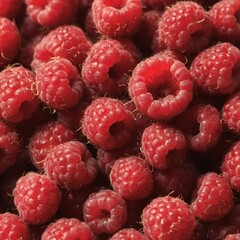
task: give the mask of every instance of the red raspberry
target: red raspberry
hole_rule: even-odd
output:
[[[5,17],[11,19],[13,19],[17,17],[21,10],[23,6],[23,0],[1,0],[0,3],[0,15],[1,17]]]
[[[12,127],[8,126],[5,122],[1,121],[0,122],[0,156],[1,154],[0,163],[0,173],[5,171],[6,169],[15,164],[20,148],[20,140],[18,135]]]
[[[38,173],[31,172],[26,175],[19,178],[13,191],[14,201],[18,212],[21,218],[27,223],[35,225],[45,223],[50,220],[57,211],[60,204],[61,198],[61,194],[56,184],[51,180],[47,176],[38,174]]]
[[[146,115],[152,119],[158,120],[163,119],[168,119],[178,115],[186,108],[192,99],[192,87],[193,89],[192,79],[189,71],[182,62],[163,56],[155,55],[155,56],[148,58],[137,65],[133,72],[129,82],[129,93],[137,108]]]
[[[72,140],[76,137],[73,131],[66,125],[65,124],[58,121],[52,121],[41,125],[34,133],[30,139],[28,148],[29,150],[29,154],[33,163],[38,169],[42,169],[44,164],[44,160],[48,153],[50,153],[52,149],[53,148],[59,144]]]
[[[178,1],[176,0],[142,0],[142,3],[143,1],[145,7],[152,9],[163,10],[167,7],[172,5],[176,3]]]
[[[224,41],[233,41],[233,42],[240,38],[240,32],[238,15],[240,10],[240,2],[237,0],[220,0],[212,6],[209,12],[211,15],[213,23],[214,29],[214,33],[217,38],[218,39]]]
[[[222,131],[222,126],[219,111],[213,106],[209,104],[198,104],[191,107],[184,112],[180,115],[177,122],[177,126],[182,130],[186,138],[187,142],[187,147],[192,150],[197,151],[205,151],[214,146],[218,143],[221,137]]]
[[[142,5],[141,0],[120,0],[116,1],[102,0],[94,0],[92,4],[92,8],[93,20],[99,32],[103,35],[111,36],[113,37],[131,35],[136,29],[140,21],[142,13]]]
[[[85,59],[87,55],[87,53],[90,49],[92,44],[87,38],[85,34],[81,28],[73,25],[63,25],[65,26],[60,26],[53,30],[49,32],[35,48],[34,57],[33,61],[31,65],[33,69],[37,69],[42,63],[47,62],[52,59],[57,57],[66,58],[72,62],[78,69]]]
[[[236,233],[238,234],[231,234],[227,235],[227,237],[223,240],[240,240],[240,233]]]
[[[151,194],[153,187],[153,182],[151,170],[145,160],[141,158],[133,156],[129,156],[131,157],[126,157],[118,159],[114,163],[114,164],[110,173],[110,181],[113,189],[121,195],[123,199],[130,200],[134,200],[138,199],[145,198]]]
[[[31,18],[34,21],[38,23],[43,26],[47,27],[51,26],[55,26],[68,23],[72,21],[77,9],[78,1],[76,0],[51,0],[47,1],[43,0],[38,1],[32,0],[25,0],[26,6],[27,4],[27,10],[26,8],[27,13]]]
[[[85,111],[82,123],[82,129],[83,133],[94,145],[99,146],[105,150],[109,150],[115,148],[120,148],[127,144],[132,137],[132,135],[135,130],[135,126],[133,117],[130,111],[128,111],[123,102],[117,99],[107,98],[103,97],[95,100],[89,105]]]
[[[203,7],[199,4],[195,3],[192,1],[180,1],[165,10],[160,19],[158,27],[159,37],[160,42],[162,41],[167,47],[171,49],[193,53],[197,53],[208,46],[212,32],[212,21],[209,13],[205,11]]]
[[[154,167],[160,170],[163,170],[172,166],[176,166],[182,164],[184,158],[186,153],[186,141],[184,136],[182,132],[167,125],[166,124],[154,123],[143,131],[141,142],[141,150],[147,161]]]
[[[44,161],[44,169],[50,179],[54,180],[59,186],[64,187],[70,189],[77,189],[92,182],[96,177],[98,170],[97,164],[96,160],[92,157],[90,152],[87,148],[85,144],[77,141],[69,141],[58,145],[51,150],[46,157]]]
[[[239,155],[240,157],[240,141],[238,141],[234,143],[228,152],[224,157],[224,158],[221,169],[222,169],[223,175],[229,182],[231,187],[236,190],[239,191],[240,191],[240,174],[238,169],[239,169],[240,160]]]
[[[212,46],[204,50],[196,56],[190,67],[190,71],[197,86],[200,90],[209,94],[229,94],[233,92],[237,88],[239,84],[239,79],[240,73],[239,69],[240,63],[240,50],[236,47],[230,43],[224,42]]]
[[[240,91],[238,91],[231,95],[230,96],[224,104],[222,110],[222,118],[226,127],[231,131],[237,134],[240,134]]]
[[[50,61],[41,65],[41,66],[37,68],[36,73],[36,86],[39,98],[47,105],[51,108],[59,110],[64,110],[72,107],[77,104],[82,97],[83,93],[83,83],[81,78],[76,67],[67,59],[61,58],[57,58]]]
[[[193,192],[192,197],[191,207],[196,217],[202,220],[207,222],[219,220],[228,214],[232,208],[234,203],[232,191],[228,183],[224,177],[213,172],[210,172],[203,175],[197,180],[197,184]]]
[[[11,122],[20,122],[25,119],[30,118],[34,112],[38,109],[38,98],[36,97],[35,82],[35,74],[31,71],[21,66],[16,67],[10,67],[5,69],[0,72],[0,100],[1,98],[0,107],[0,115],[5,119]]]
[[[19,218],[20,217],[16,215],[8,212],[4,212],[6,213],[0,214],[0,239],[14,240],[18,239],[25,240],[30,240],[30,232],[25,222]]]
[[[69,218],[60,218],[55,222],[51,224],[46,228],[41,237],[41,240],[51,240],[55,239],[62,240],[76,239],[93,240],[95,239],[94,235],[89,227],[85,222],[81,222],[80,220],[73,218],[67,219]]]
[[[109,240],[147,240],[147,237],[145,236],[140,232],[132,228],[126,228],[124,229],[123,229],[114,234]]]
[[[84,204],[83,209],[85,222],[87,223],[95,234],[99,234],[104,233],[112,234],[121,229],[121,228],[127,219],[127,213],[126,202],[121,198],[119,194],[111,190],[103,189],[96,193],[90,195]]]
[[[20,48],[21,44],[21,37],[18,29],[14,23],[10,20],[4,17],[0,17],[0,30],[1,28],[0,35],[0,53],[1,51],[0,58],[0,68],[1,68],[12,62],[16,56]]]
[[[137,63],[131,54],[124,46],[121,42],[113,39],[102,39],[93,45],[82,67],[82,76],[85,83],[89,86],[94,87],[97,91],[103,95],[117,96],[121,96],[126,91],[130,72],[133,70]]]
[[[152,200],[144,209],[142,214],[142,218],[143,230],[145,234],[149,239],[153,240],[157,239],[166,240],[173,239],[184,240],[188,240],[192,237],[194,230],[195,225],[195,221],[194,216],[187,203],[179,198],[175,198],[168,196],[164,197],[159,197]]]

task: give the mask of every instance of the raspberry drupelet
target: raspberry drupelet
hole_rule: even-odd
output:
[[[144,234],[151,240],[159,239],[164,240],[174,239],[183,240],[190,240],[193,234],[195,225],[195,220],[194,215],[191,210],[188,204],[179,198],[175,198],[168,196],[163,197],[159,197],[152,200],[144,209],[142,215],[142,221]]]
[[[235,233],[237,234],[230,234],[226,236],[227,237],[223,239],[226,240],[240,240],[240,233]]]
[[[185,138],[183,134],[180,130],[174,128],[166,124],[160,123],[154,123],[146,128],[143,132],[141,140],[141,151],[150,165],[151,165],[159,170],[163,170],[173,166],[177,166],[182,164],[186,153],[186,142]]]
[[[126,203],[119,194],[111,190],[107,189],[103,189],[98,192],[91,194],[84,204],[83,208],[84,218],[85,221],[90,227],[95,234],[99,234],[103,233],[112,234],[120,230],[123,225],[127,219],[127,210]]]
[[[116,233],[112,236],[111,237],[109,240],[147,240],[147,237],[142,234],[142,233],[138,231],[133,228],[125,228],[121,230]]]
[[[13,19],[16,18],[22,9],[24,0],[4,0],[0,1],[0,15],[1,17],[5,17],[9,19]]]
[[[178,115],[185,110],[185,109],[192,100],[193,90],[193,85],[192,78],[189,71],[183,63],[179,61],[169,57],[159,55],[155,55],[140,62],[135,68],[129,81],[129,87],[128,87],[130,96],[139,111],[140,111],[153,120],[157,120],[170,119]]]
[[[82,122],[82,132],[93,144],[102,148],[108,150],[116,148],[120,148],[127,144],[132,137],[134,132],[136,131],[134,119],[131,112],[127,110],[123,102],[117,99],[103,97],[95,100],[89,105],[85,111],[84,116]]]
[[[36,225],[45,223],[51,219],[57,211],[61,201],[61,194],[59,189],[57,185],[51,180],[46,176],[34,172],[30,172],[25,175],[19,178],[13,191],[14,203],[19,214],[19,215],[26,223]]]
[[[93,20],[95,24],[97,29],[102,35],[106,35],[112,37],[126,36],[131,35],[137,28],[141,18],[142,14],[142,5],[141,0],[116,0],[112,1],[108,0],[94,0],[92,4],[92,12]]]
[[[199,90],[208,94],[218,95],[229,94],[233,92],[238,88],[240,80],[240,50],[235,46],[227,42],[222,42],[214,45],[204,50],[196,56],[191,65],[190,70],[191,74],[196,85]]]

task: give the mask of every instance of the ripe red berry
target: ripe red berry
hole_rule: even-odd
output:
[[[3,17],[10,19],[12,19],[16,18],[22,9],[24,0],[3,0],[1,1],[0,2],[0,16]]]
[[[123,229],[114,234],[109,240],[147,240],[147,237],[142,234],[142,233],[138,231],[133,228],[127,228]]]
[[[234,234],[231,234],[227,235],[225,239],[223,240],[240,240],[240,234],[238,233]]]

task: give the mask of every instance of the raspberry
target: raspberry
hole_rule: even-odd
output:
[[[177,60],[163,56],[155,55],[144,60],[137,65],[132,74],[132,76],[129,81],[129,94],[138,109],[150,118],[156,120],[165,119],[169,119],[180,114],[180,113],[184,111],[192,99],[192,90],[193,86],[191,77],[189,71],[184,64]]]
[[[236,234],[231,234],[227,235],[227,237],[223,240],[240,240],[240,233]]]
[[[73,218],[67,219],[69,218],[60,218],[55,222],[51,224],[46,228],[41,237],[42,240],[49,240],[56,239],[61,240],[76,239],[93,240],[95,239],[94,235],[88,225],[84,222],[79,221],[78,219]]]
[[[91,194],[84,204],[83,209],[85,222],[87,223],[95,234],[107,233],[110,234],[114,233],[120,229],[127,220],[127,213],[126,202],[121,198],[119,194],[111,190],[103,189],[96,193]]]
[[[110,37],[125,36],[131,35],[136,29],[140,21],[142,14],[142,5],[141,0],[120,0],[116,1],[102,0],[94,0],[92,4],[92,8],[93,20],[99,32],[103,35],[112,36]]]
[[[182,132],[167,125],[166,124],[154,123],[143,131],[141,142],[141,150],[147,161],[154,167],[160,170],[163,170],[172,166],[181,165],[185,156],[186,152],[186,141],[184,136]]]
[[[209,43],[210,38],[212,34],[212,20],[209,13],[205,11],[203,7],[199,4],[195,3],[192,1],[180,1],[168,8],[163,12],[162,16],[159,21],[158,30],[159,34],[159,38],[168,48],[181,51],[192,53],[196,53],[207,47]]]
[[[14,201],[18,212],[21,218],[27,223],[35,225],[45,223],[50,220],[57,211],[61,200],[61,194],[56,184],[51,180],[47,176],[38,174],[38,173],[31,172],[26,175],[19,178],[13,191]]]
[[[222,218],[228,214],[232,208],[234,203],[232,191],[228,183],[224,177],[213,172],[210,172],[205,174],[198,178],[197,183],[192,195],[191,209],[192,209],[196,217],[203,221],[209,222],[218,220]]]
[[[31,19],[41,25],[46,27],[55,26],[68,23],[72,21],[75,14],[78,3],[78,1],[76,0],[67,0],[69,1],[61,0],[51,0],[47,1],[43,0],[38,1],[32,0],[25,0],[25,1],[27,8],[26,10]]]
[[[21,122],[22,120],[30,118],[34,112],[38,109],[38,100],[36,96],[35,83],[35,74],[31,71],[21,66],[16,67],[10,67],[5,69],[0,72],[0,100],[1,98],[0,107],[0,115],[8,121],[13,122]]]
[[[238,191],[240,191],[240,178],[239,180],[240,174],[238,170],[240,162],[240,157],[239,159],[240,153],[240,141],[238,141],[234,143],[228,152],[224,157],[224,158],[221,169],[222,169],[223,175],[229,182],[232,188]]]
[[[222,130],[222,126],[219,111],[213,106],[209,104],[199,104],[192,106],[180,115],[177,122],[177,126],[182,130],[186,138],[187,142],[187,147],[192,150],[197,151],[201,151],[203,152],[211,148],[216,145],[219,141],[221,137]]]
[[[10,20],[4,17],[0,17],[0,30],[1,28],[0,35],[0,68],[1,68],[12,62],[16,56],[20,48],[21,42],[21,37],[18,29],[14,23]]]
[[[147,240],[146,236],[145,236],[140,232],[132,228],[126,228],[124,229],[123,229],[114,234],[109,240]]]
[[[77,104],[82,97],[83,93],[83,83],[81,78],[76,67],[67,59],[61,58],[57,58],[50,61],[41,65],[41,66],[37,68],[36,73],[36,86],[39,98],[47,105],[51,108],[60,110],[64,110],[72,107]]]
[[[128,76],[132,70],[133,70],[137,63],[129,51],[127,51],[122,43],[116,40],[112,39],[102,39],[93,45],[82,67],[82,76],[85,83],[89,86],[94,87],[97,91],[103,95],[117,96],[121,96],[127,90]]]
[[[65,26],[60,26],[53,30],[49,32],[35,48],[34,57],[33,61],[31,65],[33,69],[38,68],[42,63],[47,62],[52,59],[58,57],[65,58],[71,61],[78,69],[87,56],[87,52],[91,49],[92,44],[87,38],[85,34],[81,28],[73,25],[63,25]]]
[[[168,196],[164,197],[159,197],[152,200],[144,209],[142,214],[142,218],[143,230],[145,234],[149,239],[153,240],[157,239],[166,240],[170,239],[187,240],[191,238],[193,234],[195,225],[195,221],[194,216],[187,203],[178,198],[175,198]]]
[[[3,239],[14,240],[18,239],[25,240],[30,240],[30,232],[27,225],[16,215],[8,212],[4,212],[6,213],[0,214],[0,238]]]
[[[23,6],[23,0],[4,0],[0,1],[0,16],[3,17],[7,18],[12,19],[16,18],[20,12]]]
[[[20,149],[20,140],[18,134],[13,128],[2,121],[0,121],[0,157],[1,155],[0,164],[0,173],[6,171],[6,169],[15,164],[16,160],[18,156],[18,153]]]
[[[98,172],[97,163],[95,159],[91,155],[85,144],[77,141],[69,141],[58,145],[51,150],[46,157],[44,161],[44,169],[50,179],[54,180],[59,186],[64,187],[70,189],[77,189],[92,182],[95,178]]]
[[[113,189],[121,195],[123,199],[130,200],[134,200],[138,199],[145,198],[151,194],[153,187],[153,181],[151,171],[147,163],[144,159],[137,157],[132,156],[128,157],[122,158],[115,160],[114,164],[110,173],[110,181]]]
[[[126,108],[123,103],[119,100],[110,98],[103,97],[95,100],[89,105],[85,111],[82,123],[82,129],[83,133],[94,145],[99,146],[105,150],[109,150],[115,148],[120,148],[127,144],[130,139],[131,139],[132,135],[135,130],[135,126],[133,117],[131,113]]]
[[[240,64],[240,50],[236,47],[230,43],[224,42],[212,46],[204,50],[196,56],[190,67],[190,71],[195,82],[199,90],[209,94],[221,95],[222,94],[230,94],[238,87],[240,74],[239,68]]]
[[[233,42],[240,38],[240,31],[239,27],[240,23],[239,22],[238,15],[240,11],[240,2],[237,0],[233,0],[227,1],[225,0],[221,0],[212,6],[209,12],[211,15],[213,23],[214,29],[214,35],[215,35],[217,39],[224,41],[231,41]]]
[[[231,95],[230,95],[226,102],[224,104],[222,110],[222,118],[226,127],[231,131],[237,134],[240,134],[240,91],[238,91]]]

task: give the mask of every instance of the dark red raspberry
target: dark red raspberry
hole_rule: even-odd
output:
[[[110,173],[110,181],[113,189],[121,195],[123,199],[130,200],[134,200],[148,197],[151,193],[153,188],[153,180],[151,170],[145,160],[141,158],[133,156],[125,157],[115,160],[114,164]]]
[[[92,4],[92,8],[93,20],[99,32],[103,35],[111,36],[113,37],[131,35],[136,29],[140,21],[142,14],[142,5],[141,0],[120,0],[116,1],[102,0],[94,0]]]
[[[26,240],[30,240],[30,232],[25,222],[16,215],[8,212],[6,212],[1,214],[0,215],[0,239],[17,240],[17,239]]]
[[[190,209],[187,203],[179,198],[175,198],[168,196],[164,197],[159,197],[152,200],[144,209],[142,214],[142,218],[143,230],[145,234],[149,239],[154,240],[156,239],[167,240],[171,239],[186,240],[191,238],[193,234],[195,225],[195,220],[194,215]]]
[[[0,16],[3,17],[10,18],[8,19],[13,19],[17,17],[21,10],[22,9],[24,0],[3,0],[1,1],[0,2]]]
[[[221,40],[222,41],[231,41],[235,42],[236,40],[240,38],[240,27],[239,29],[240,24],[238,16],[240,11],[240,2],[237,0],[220,0],[215,4],[211,7],[209,12],[211,15],[213,23],[214,29],[214,33],[217,39]]]
[[[96,160],[92,157],[90,152],[84,143],[77,141],[69,141],[58,145],[51,150],[46,157],[44,161],[44,169],[50,179],[54,180],[59,186],[70,189],[77,189],[92,182],[96,177],[98,170],[98,166]]]
[[[223,175],[229,182],[231,187],[236,190],[239,191],[240,191],[240,174],[238,169],[239,169],[240,160],[239,155],[240,157],[240,141],[238,141],[233,144],[233,145],[229,150],[227,154],[224,157],[224,158],[221,169],[222,169]]]
[[[127,228],[123,229],[114,234],[109,240],[147,240],[147,237],[142,234],[142,233],[138,231],[133,228]]]
[[[180,115],[177,122],[177,126],[182,130],[186,138],[187,142],[187,147],[192,150],[197,151],[205,151],[211,148],[216,145],[219,141],[221,137],[222,133],[222,127],[220,115],[219,111],[213,106],[209,104],[199,104],[192,106]]]
[[[222,43],[219,43],[208,48],[204,50],[196,56],[190,67],[190,71],[197,86],[200,90],[206,93],[211,94],[229,94],[233,92],[239,85],[240,71],[239,72],[240,60],[240,50],[236,47],[230,43],[226,42]]]
[[[231,234],[227,235],[225,239],[223,240],[240,240],[240,233],[235,233],[237,234]]]
[[[52,59],[57,57],[66,58],[72,62],[78,69],[85,59],[87,55],[87,53],[90,49],[92,44],[87,38],[85,34],[81,28],[73,25],[63,25],[65,26],[60,26],[53,30],[49,32],[35,48],[34,57],[33,61],[31,65],[33,69],[37,69],[42,63],[47,62]]]
[[[191,209],[192,209],[196,217],[202,220],[207,222],[219,220],[228,214],[232,208],[234,203],[232,190],[231,190],[230,186],[224,177],[214,172],[210,172],[203,175],[198,178],[197,183],[192,195]]]
[[[127,212],[126,203],[119,194],[111,190],[103,189],[98,192],[90,195],[84,204],[83,209],[85,222],[87,223],[95,234],[107,233],[110,234],[114,233],[121,229],[121,228],[127,219]]]
[[[133,70],[137,63],[129,51],[125,48],[123,44],[117,40],[113,39],[102,39],[93,45],[82,67],[82,76],[84,81],[88,86],[93,87],[100,93],[103,95],[116,96],[121,96],[127,90],[127,86],[130,72]]]
[[[168,119],[178,115],[185,110],[192,99],[192,91],[193,85],[191,76],[189,71],[182,62],[163,56],[155,55],[144,60],[137,65],[133,72],[129,82],[129,93],[137,108],[146,115],[152,119],[158,120],[163,119]]]
[[[33,163],[38,169],[42,169],[44,164],[44,160],[48,153],[50,153],[53,147],[57,146],[57,145],[74,139],[75,135],[73,131],[66,125],[65,124],[58,121],[51,121],[41,125],[38,129],[36,129],[29,142],[29,154]]]
[[[237,134],[240,134],[240,91],[238,91],[231,95],[230,95],[226,102],[224,104],[222,110],[222,118],[226,127],[231,131]]]
[[[55,183],[47,177],[47,176],[32,172],[31,172],[19,178],[13,191],[14,201],[18,212],[21,218],[27,223],[35,225],[45,223],[51,219],[57,211],[60,204],[61,198],[61,194],[59,189]]]
[[[15,164],[20,148],[20,139],[17,132],[10,126],[5,123],[6,122],[0,121],[0,169],[0,173],[5,171],[6,169]]]
[[[0,53],[1,51],[0,58],[0,68],[1,68],[12,62],[16,56],[20,48],[21,44],[21,37],[18,29],[14,23],[10,20],[4,17],[0,17],[0,30],[1,28],[0,35]]]
[[[135,130],[135,126],[133,117],[130,111],[128,111],[123,102],[117,99],[103,97],[95,100],[89,105],[85,111],[82,123],[82,129],[83,133],[94,145],[99,146],[105,150],[109,150],[115,148],[120,148],[127,144],[132,137],[133,133]]]
[[[36,73],[36,87],[39,98],[47,105],[51,108],[59,110],[64,110],[72,107],[77,104],[82,97],[83,93],[83,83],[81,78],[76,67],[67,59],[63,58],[57,58],[50,61],[41,65],[41,66],[37,68]]]
[[[176,0],[142,0],[144,7],[148,9],[148,8],[150,9],[154,9],[159,11],[160,10],[164,10],[165,8],[174,4],[178,1]]]
[[[43,26],[47,27],[51,26],[55,26],[68,23],[72,21],[76,12],[78,1],[76,0],[48,0],[50,1],[41,0],[37,1],[33,0],[25,0],[26,6],[27,4],[27,8],[26,10],[31,19],[36,22]]]
[[[175,129],[168,125],[159,123],[154,123],[143,131],[141,142],[141,150],[147,161],[154,167],[160,170],[164,170],[172,166],[182,165],[186,152],[186,142],[185,138],[183,134],[179,129]]]
[[[49,225],[44,231],[41,237],[41,240],[51,240],[55,239],[62,240],[76,239],[93,240],[95,239],[94,235],[89,227],[86,223],[74,218],[60,218],[55,222]]]
[[[192,1],[180,1],[166,9],[163,13],[159,21],[158,29],[159,37],[160,42],[163,42],[167,47],[171,49],[193,53],[197,53],[208,46],[212,33],[212,20],[209,13],[199,4]]]

